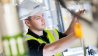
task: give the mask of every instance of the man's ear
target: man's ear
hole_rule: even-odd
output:
[[[25,22],[25,23],[29,28],[30,24],[30,21],[26,19]]]

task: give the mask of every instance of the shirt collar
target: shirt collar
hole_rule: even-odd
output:
[[[29,29],[28,30],[27,34],[28,34],[35,37],[35,38],[39,38],[42,37],[33,32]],[[43,29],[43,36],[42,34],[43,37],[47,36],[47,34]]]

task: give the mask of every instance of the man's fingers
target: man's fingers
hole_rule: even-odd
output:
[[[75,14],[79,15],[83,14],[85,12],[85,8],[84,10],[81,10]]]

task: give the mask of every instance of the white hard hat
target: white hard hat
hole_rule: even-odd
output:
[[[27,17],[32,16],[39,12],[43,12],[42,5],[43,4],[39,3],[33,2],[33,0],[25,0],[20,4],[18,6],[19,12],[19,16],[20,20],[28,19],[27,18]]]

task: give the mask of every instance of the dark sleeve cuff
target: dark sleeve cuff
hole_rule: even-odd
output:
[[[66,34],[59,32],[58,31],[59,35],[59,39],[60,39],[67,36]]]

